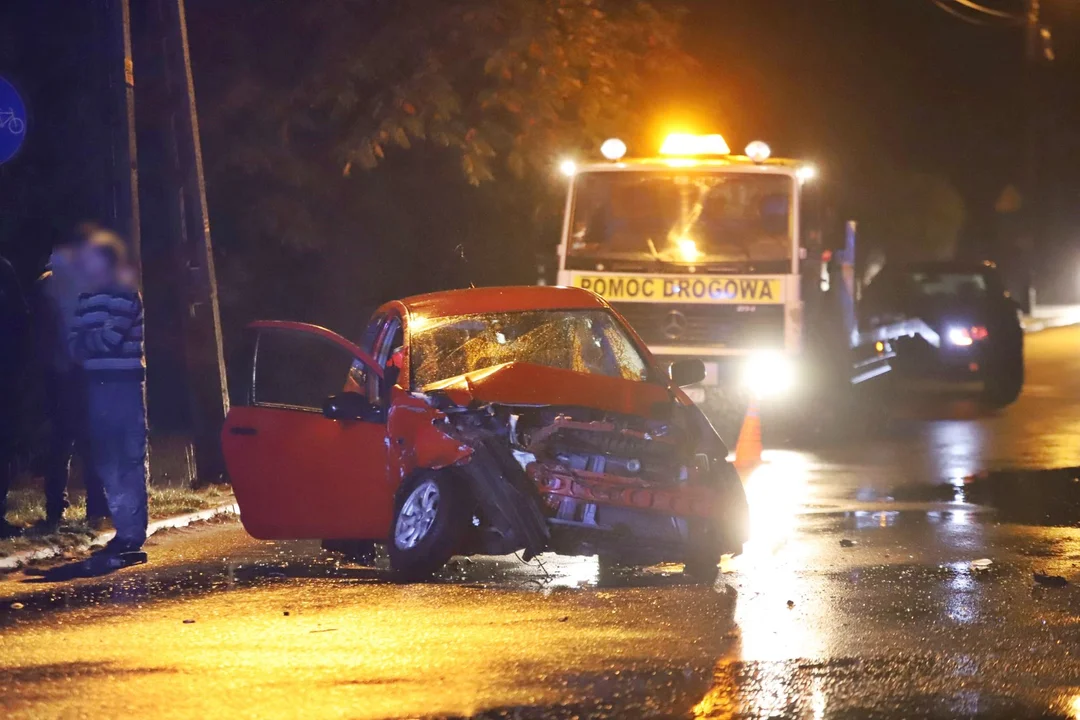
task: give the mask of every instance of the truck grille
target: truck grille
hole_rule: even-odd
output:
[[[695,304],[617,303],[612,305],[622,315],[649,346],[659,346],[720,347],[734,349],[782,348],[784,343],[784,305],[756,305],[750,306]]]

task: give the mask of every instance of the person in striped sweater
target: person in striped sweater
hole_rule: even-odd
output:
[[[45,407],[50,429],[44,467],[46,518],[37,526],[46,533],[59,526],[69,505],[67,494],[72,456],[76,452],[82,462],[82,479],[86,494],[86,520],[92,529],[101,530],[109,516],[104,490],[89,459],[85,406],[85,381],[70,352],[69,337],[80,296],[86,289],[78,260],[82,249],[96,234],[109,232],[94,223],[81,223],[72,235],[56,246],[50,256],[48,268],[38,279],[33,292],[32,323],[35,339],[36,359],[43,378]]]
[[[85,246],[79,259],[90,290],[80,296],[70,340],[72,355],[81,365],[86,383],[86,404],[89,433],[89,455],[103,485],[116,534],[100,554],[109,557],[140,550],[146,538],[147,514],[146,416],[144,398],[143,305],[123,243],[113,235],[101,234]]]

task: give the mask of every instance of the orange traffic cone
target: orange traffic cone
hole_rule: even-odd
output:
[[[736,468],[743,469],[755,466],[761,462],[762,452],[761,424],[756,398],[751,398],[747,410],[739,435],[735,450],[735,459],[734,464]]]

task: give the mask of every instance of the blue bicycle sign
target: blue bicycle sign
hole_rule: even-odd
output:
[[[0,77],[0,164],[6,162],[15,156],[22,144],[25,137],[27,125],[26,109],[22,99],[12,85]]]

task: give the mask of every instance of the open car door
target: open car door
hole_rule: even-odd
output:
[[[233,372],[233,401],[221,434],[223,451],[246,531],[259,539],[355,539],[382,540],[388,537],[397,483],[388,478],[385,412],[377,396],[380,370],[358,346],[324,328],[295,322],[259,321],[249,326],[243,355]],[[323,412],[328,399],[350,391],[351,406],[363,408],[348,418],[332,419]]]

